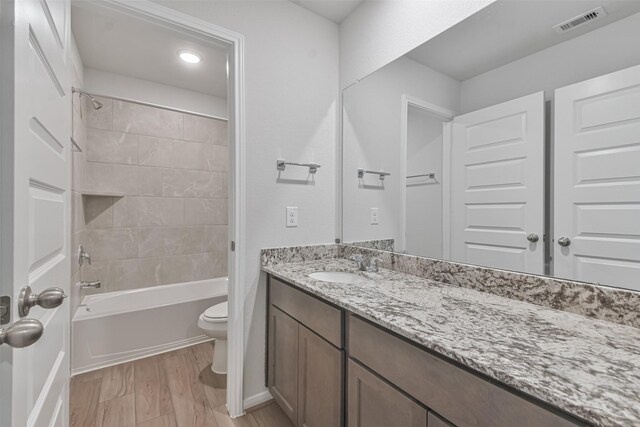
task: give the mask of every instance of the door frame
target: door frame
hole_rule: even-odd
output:
[[[13,70],[14,60],[0,62],[0,295],[9,295],[13,298],[13,284],[9,275],[13,258],[11,248],[7,243],[10,239],[12,223],[7,223],[12,216],[9,210],[13,207],[12,202],[14,179],[6,180],[5,175],[13,173],[13,122],[14,74]],[[14,14],[15,2],[0,1],[0,57],[4,58],[9,56],[13,57],[14,47],[13,29],[11,24]],[[1,345],[0,350],[0,396],[11,396],[13,380],[10,364],[3,362],[12,360],[12,349],[7,345]],[[0,402],[0,425],[11,425],[11,399],[2,398]],[[0,328],[5,328],[10,324],[0,326]]]
[[[406,160],[408,140],[408,117],[409,107],[418,108],[443,120],[443,159],[441,183],[442,184],[443,210],[443,256],[445,252],[445,245],[448,245],[448,240],[449,218],[447,213],[450,207],[449,183],[451,142],[451,132],[446,131],[451,127],[446,125],[452,121],[456,115],[454,111],[406,94],[402,94],[401,99],[400,144],[400,163],[401,217],[401,232],[400,237],[394,245],[394,250],[404,252],[406,249],[406,184],[407,180],[406,175]]]
[[[230,154],[229,193],[230,203],[229,240],[235,242],[235,250],[228,249],[229,256],[228,267],[229,276],[228,299],[229,304],[228,325],[227,411],[232,418],[238,417],[244,414],[243,390],[244,352],[244,290],[240,285],[244,283],[244,272],[246,240],[245,235],[245,193],[246,179],[245,156],[246,151],[245,134],[245,124],[244,35],[147,0],[140,0],[133,2],[129,0],[101,0],[90,4],[105,8],[166,27],[187,35],[195,35],[210,41],[215,41],[228,48],[229,55],[228,66],[228,114]]]

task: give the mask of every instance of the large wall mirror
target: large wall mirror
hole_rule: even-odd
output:
[[[343,98],[343,242],[428,257],[640,290],[640,1],[555,1],[498,1],[344,90]]]

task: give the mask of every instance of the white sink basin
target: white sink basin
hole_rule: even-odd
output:
[[[348,284],[359,283],[365,281],[366,279],[359,275],[354,273],[346,272],[325,271],[321,272],[316,272],[308,275],[313,279],[327,282]]]

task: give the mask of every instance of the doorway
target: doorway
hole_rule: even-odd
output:
[[[56,180],[69,172],[69,162],[59,162],[59,170],[52,170],[51,186],[28,171],[39,172],[33,156],[14,157],[18,139],[18,133],[30,132],[60,159],[71,159],[71,131],[72,91],[70,85],[69,71],[65,69],[70,52],[69,35],[70,1],[52,3],[27,1],[15,3],[13,11],[4,3],[2,9],[3,32],[15,17],[15,40],[3,38],[3,58],[12,58],[3,62],[2,85],[4,102],[2,109],[3,133],[2,140],[3,183],[0,196],[2,202],[2,277],[2,293],[12,296],[11,322],[19,321],[15,302],[23,285],[28,282],[36,293],[51,285],[52,280],[41,280],[54,264],[68,264],[77,254],[68,237],[70,211],[71,202],[69,182]],[[204,41],[218,44],[227,50],[228,78],[229,161],[228,186],[228,235],[225,246],[236,249],[228,252],[229,300],[227,409],[232,417],[243,414],[242,391],[243,363],[243,290],[234,284],[243,284],[244,218],[244,174],[243,37],[239,34],[152,3],[104,0],[91,5],[111,13],[117,13]],[[60,419],[63,425],[68,423],[68,410],[69,312],[67,300],[65,308],[50,310],[34,309],[28,317],[43,323],[45,337],[67,336],[59,350],[52,348],[58,356],[51,359],[51,365],[42,364],[47,360],[35,356],[45,354],[53,344],[52,340],[41,340],[23,350],[14,350],[2,345],[2,364],[1,379],[3,396],[11,396],[2,407],[2,424],[22,424],[25,419]],[[59,210],[61,223],[55,226],[62,234],[45,234],[50,243],[60,237],[59,251],[52,243],[53,257],[44,252],[31,252],[19,242],[30,241],[23,223],[25,219],[51,225]],[[24,121],[26,92],[48,82],[52,88],[40,91],[40,106],[58,114],[59,118]],[[14,77],[8,70],[15,69],[15,77],[26,75],[28,64],[38,62],[44,65],[45,74],[28,82]],[[14,203],[34,196],[40,202],[38,206]],[[27,262],[35,255],[46,261],[37,265],[35,271]],[[60,108],[47,104],[48,92],[54,93]],[[12,171],[4,166],[15,163],[14,179],[5,180],[3,176]],[[69,280],[56,280],[66,293],[70,294]],[[19,185],[28,174],[30,186],[26,187]],[[38,216],[30,215],[33,208],[37,212],[50,214]],[[55,124],[54,132],[47,131],[49,124]],[[30,280],[16,280],[23,275]],[[40,369],[33,369],[37,359]],[[14,262],[23,256],[25,262]],[[40,117],[37,112],[28,116]],[[113,198],[121,195],[112,194],[107,196]],[[52,378],[50,372],[59,372]],[[59,271],[69,271],[68,266]]]
[[[449,166],[447,161],[450,151],[449,124],[456,113],[449,110],[419,99],[403,95],[401,107],[401,168],[402,228],[401,239],[398,243],[397,250],[432,258],[441,258],[448,246],[447,231],[448,218],[445,214],[448,210]]]

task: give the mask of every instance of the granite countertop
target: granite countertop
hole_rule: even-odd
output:
[[[352,261],[338,258],[317,261],[275,264],[261,267],[265,271],[338,306],[372,321],[419,344],[598,426],[640,426],[640,329],[616,324],[460,287],[448,285],[411,275],[382,269],[377,273],[357,272]],[[356,284],[339,284],[313,280],[307,275],[317,271],[352,271],[370,279]]]

